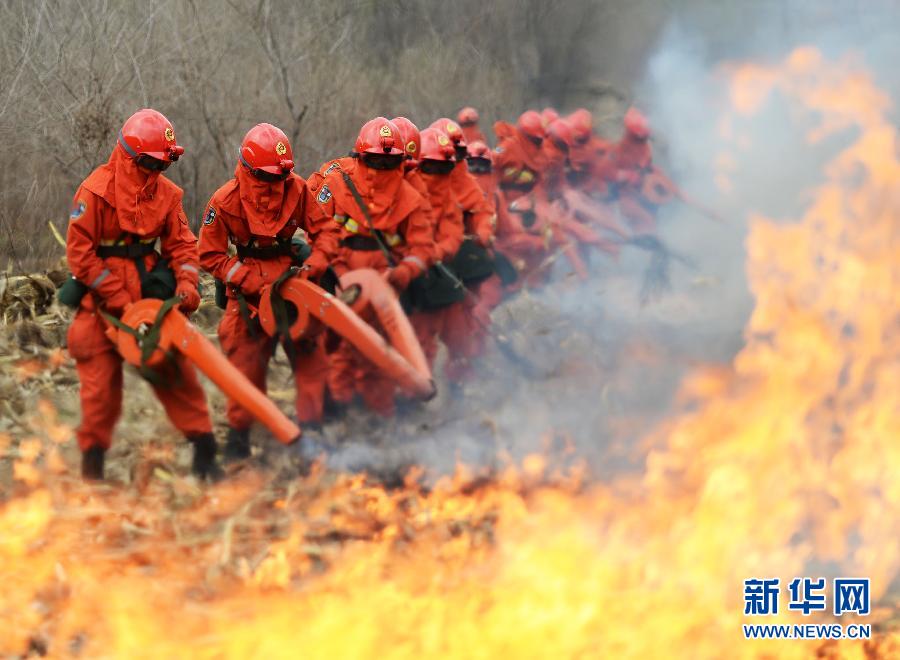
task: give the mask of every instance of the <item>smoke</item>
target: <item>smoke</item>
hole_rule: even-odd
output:
[[[823,182],[823,164],[853,139],[853,130],[812,143],[807,139],[806,128],[816,123],[816,116],[803,116],[778,96],[748,119],[732,116],[723,77],[735,61],[750,61],[765,65],[782,59],[799,46],[815,46],[827,59],[859,58],[892,99],[900,93],[900,78],[895,74],[900,48],[895,36],[900,14],[897,3],[833,0],[826,2],[754,3],[696,3],[669,22],[647,63],[646,74],[636,90],[636,104],[648,112],[656,133],[656,159],[691,196],[713,207],[728,219],[725,226],[708,222],[687,207],[670,207],[663,215],[660,232],[670,246],[697,259],[698,274],[681,272],[675,291],[696,293],[707,309],[699,337],[714,344],[705,355],[718,361],[728,360],[740,345],[738,340],[753,304],[746,286],[744,242],[750,213],[787,221],[799,217],[810,200],[810,192]],[[696,291],[701,282],[710,286],[711,299]]]
[[[592,280],[579,284],[562,259],[554,271],[554,283],[541,292],[524,294],[494,312],[495,328],[513,338],[517,350],[540,367],[541,376],[525,373],[495,349],[483,360],[476,378],[454,397],[443,380],[439,399],[406,412],[397,423],[385,425],[364,415],[325,430],[323,442],[331,445],[328,462],[335,468],[391,472],[417,463],[435,476],[452,471],[458,462],[489,469],[536,451],[586,459],[602,479],[640,467],[649,445],[665,435],[660,423],[679,410],[677,395],[683,377],[701,365],[726,368],[744,343],[744,329],[754,305],[745,274],[747,223],[753,213],[790,221],[800,215],[823,176],[822,164],[853,137],[848,133],[810,144],[801,118],[785,99],[775,99],[749,119],[733,115],[725,78],[730,62],[747,59],[762,63],[777,61],[798,45],[814,44],[833,57],[855,51],[878,73],[889,90],[898,80],[885,76],[898,48],[889,30],[897,22],[895,9],[846,2],[794,4],[747,3],[729,13],[704,3],[670,21],[647,59],[644,76],[635,86],[634,101],[652,120],[656,161],[693,198],[718,211],[727,221],[719,224],[688,205],[672,204],[659,213],[660,236],[673,250],[690,258],[693,266],[672,265],[670,290],[649,304],[641,304],[640,287],[649,254],[632,248],[625,249],[617,262],[599,256],[591,260]]]

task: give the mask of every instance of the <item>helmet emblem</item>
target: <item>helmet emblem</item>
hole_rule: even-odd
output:
[[[392,133],[390,128],[388,125],[384,125],[380,128],[379,132],[382,137],[391,137]]]
[[[281,156],[286,154],[287,150],[286,145],[282,142],[278,142],[275,146],[275,151],[277,155]]]
[[[456,126],[453,123],[449,122],[448,123],[446,127],[446,131],[448,134],[452,134],[456,132],[457,132]]]
[[[446,135],[442,134],[438,136],[438,142],[441,146],[445,146],[449,144],[449,140]]]
[[[406,147],[406,151],[411,154],[414,154],[417,150],[415,142],[411,140],[407,143]]]
[[[165,130],[164,134],[165,138],[168,142],[174,142],[175,140],[175,135],[173,130],[171,127],[167,127]]]

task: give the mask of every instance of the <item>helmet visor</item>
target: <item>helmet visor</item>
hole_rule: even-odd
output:
[[[274,183],[284,181],[287,179],[291,172],[290,170],[284,170],[279,173],[273,173],[257,168],[248,168],[248,172],[255,178],[266,183]]]
[[[560,151],[566,153],[570,150],[568,144],[561,139],[555,136],[551,136],[550,139],[551,143]]]
[[[366,166],[379,170],[390,170],[398,168],[406,158],[402,153],[392,154],[364,153],[362,159]]]
[[[147,154],[140,154],[134,159],[139,168],[152,172],[161,172],[167,170],[171,163],[171,162],[156,158]]]
[[[490,160],[478,157],[468,157],[467,162],[469,171],[474,174],[486,174],[492,172],[492,164]]]
[[[456,164],[453,160],[444,161],[424,159],[421,162],[419,167],[421,172],[425,174],[446,175],[450,174],[453,170]]]

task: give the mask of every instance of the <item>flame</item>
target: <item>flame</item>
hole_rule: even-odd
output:
[[[318,472],[288,484],[248,471],[205,491],[159,467],[131,488],[88,488],[69,475],[48,476],[61,427],[47,410],[35,421],[34,437],[16,444],[16,486],[0,509],[0,655],[46,648],[52,656],[249,658],[290,657],[605,657],[626,658],[899,657],[900,634],[882,629],[874,642],[744,642],[742,584],[747,577],[813,575],[827,561],[846,574],[871,577],[875,598],[883,598],[900,565],[900,326],[900,245],[895,234],[900,203],[900,170],[886,98],[855,59],[828,62],[814,49],[802,48],[776,66],[739,65],[724,72],[733,105],[721,125],[730,127],[778,93],[789,100],[811,143],[841,133],[848,145],[822,169],[824,178],[804,216],[787,225],[754,215],[747,241],[747,273],[757,304],[746,328],[746,342],[730,369],[700,370],[686,380],[680,396],[688,411],[663,425],[665,441],[647,454],[643,475],[607,484],[585,482],[579,469],[552,474],[550,462],[538,455],[492,479],[464,469],[426,490],[412,473],[402,488],[386,489],[359,476]]]

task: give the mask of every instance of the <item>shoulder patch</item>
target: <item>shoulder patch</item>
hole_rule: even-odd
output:
[[[340,165],[338,161],[334,161],[329,166],[323,173],[324,176],[326,176],[336,169],[340,169]]]
[[[210,206],[203,220],[203,224],[207,226],[212,224],[215,220],[217,212],[214,207]]]
[[[332,197],[332,193],[327,183],[321,189],[317,197],[317,201],[323,204],[329,201]]]
[[[76,220],[82,216],[86,213],[87,206],[86,202],[78,198],[73,204],[72,208],[70,212],[70,220]]]

